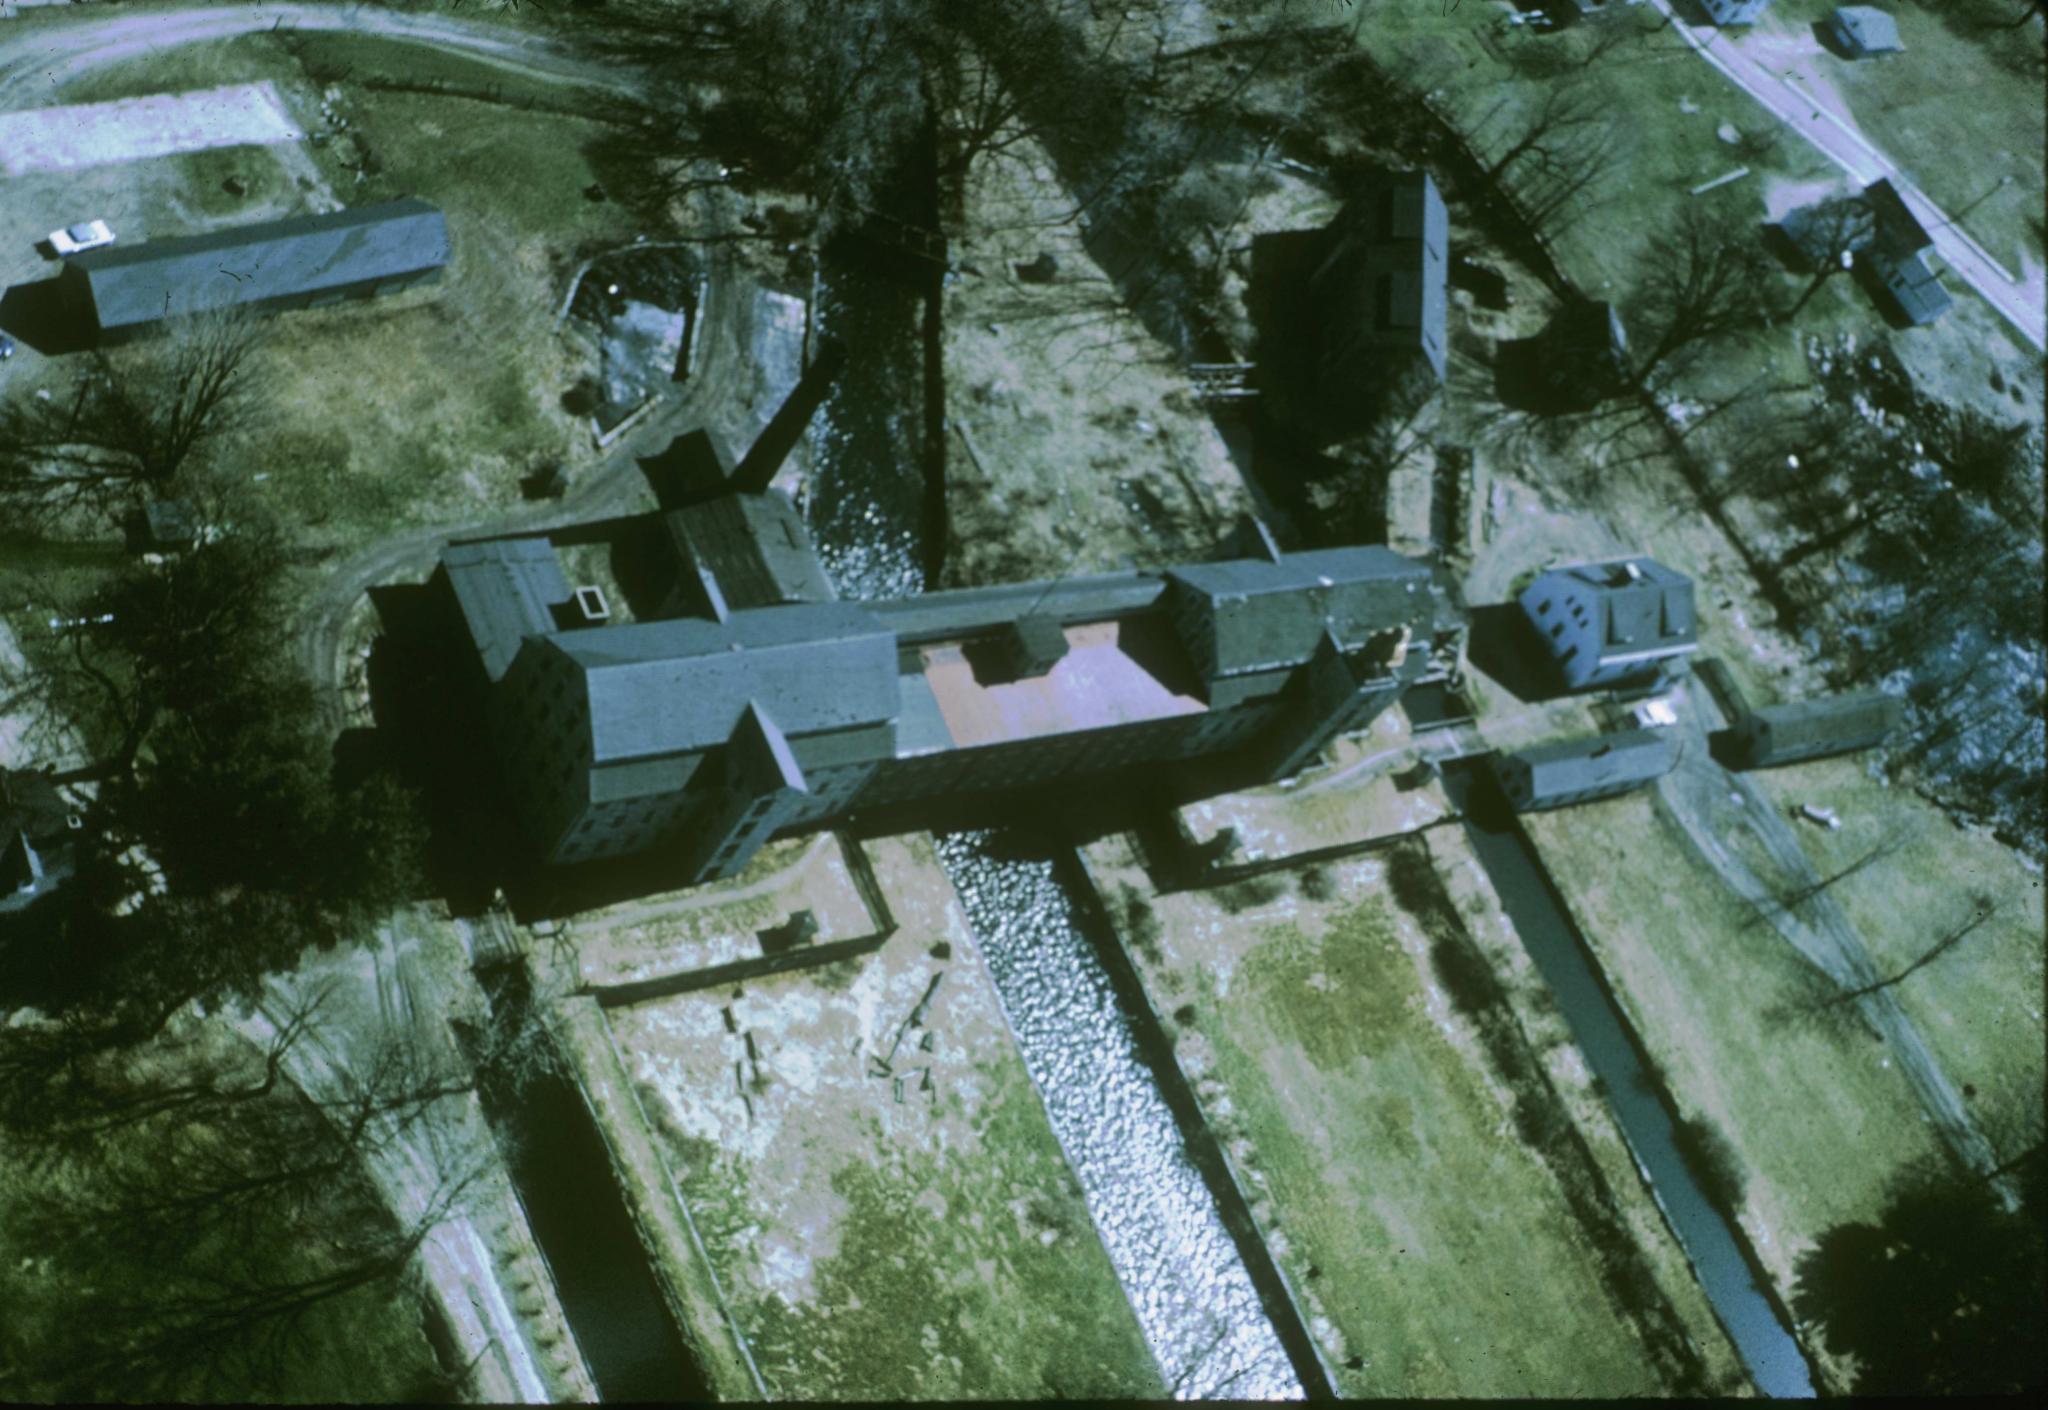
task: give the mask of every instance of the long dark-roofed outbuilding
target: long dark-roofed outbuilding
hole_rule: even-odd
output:
[[[133,335],[170,318],[225,309],[282,310],[386,293],[436,276],[450,259],[450,241],[442,212],[423,201],[410,198],[380,204],[236,227],[200,235],[109,246],[70,257],[63,275],[81,309],[103,339]]]

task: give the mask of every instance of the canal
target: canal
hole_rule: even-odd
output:
[[[1563,1012],[1591,1070],[1601,1079],[1607,1100],[1649,1186],[1759,1391],[1776,1398],[1810,1398],[1816,1394],[1807,1362],[1737,1230],[1705,1192],[1678,1146],[1674,1113],[1647,1058],[1594,967],[1583,940],[1526,839],[1510,817],[1491,809],[1469,761],[1444,766],[1444,787],[1463,818],[1472,845],[1517,932]]]
[[[983,832],[939,838],[939,854],[963,903],[1019,1049],[1147,1343],[1172,1393],[1180,1397],[1295,1398],[1303,1392],[1204,1180],[1189,1159],[1175,1118],[1140,1050],[1132,1016],[1123,1005],[1047,853]],[[899,597],[922,591],[942,546],[928,542],[934,525],[918,395],[941,385],[920,363],[939,343],[918,305],[937,289],[916,270],[848,241],[828,244],[820,262],[819,329],[861,350],[833,390],[812,433],[814,481],[807,499],[808,524],[836,589],[849,599]]]
[[[487,1064],[479,1074],[478,1095],[499,1142],[535,1238],[552,1273],[570,1329],[604,1401],[705,1401],[710,1392],[698,1364],[680,1335],[614,1177],[610,1155],[579,1090],[551,1063],[523,1064],[518,1072]],[[501,968],[484,981],[497,1024],[523,1023],[531,1000],[523,970]]]

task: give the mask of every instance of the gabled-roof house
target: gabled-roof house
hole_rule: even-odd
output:
[[[1750,710],[1735,727],[1735,756],[1746,767],[1766,767],[1878,746],[1896,729],[1904,713],[1901,700],[1882,692],[1872,691],[1785,703]]]
[[[1646,557],[1556,568],[1540,574],[1517,600],[1561,684],[1574,691],[1648,679],[1697,648],[1692,584],[1690,579]]]
[[[1921,256],[1934,244],[1931,234],[1914,215],[1901,194],[1887,178],[1866,187],[1861,197],[1873,214],[1874,226],[1872,238],[1856,255],[1859,266],[1869,275],[1867,282],[1873,297],[1909,325],[1918,326],[1934,322],[1952,306],[1953,299]]]
[[[1643,786],[1670,772],[1677,762],[1677,745],[1668,730],[1641,729],[1548,742],[1534,747],[1489,757],[1489,770],[1514,811],[1537,811],[1616,795]]]
[[[262,312],[309,307],[390,292],[437,276],[451,256],[443,213],[421,200],[409,199],[230,228],[199,235],[108,246],[69,257],[62,275],[79,310],[104,340],[138,334],[169,318],[236,307]]]
[[[1851,59],[1860,59],[1903,51],[1896,20],[1890,13],[1867,5],[1844,5],[1834,10],[1825,23],[1825,34]]]
[[[1309,295],[1320,317],[1323,364],[1330,394],[1382,379],[1408,359],[1419,358],[1438,381],[1445,373],[1448,254],[1448,215],[1440,194],[1427,172],[1376,172],[1330,224],[1327,252],[1309,277]]]

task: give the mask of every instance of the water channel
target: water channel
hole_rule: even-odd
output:
[[[939,853],[965,906],[1006,1016],[1143,1334],[1169,1386],[1181,1397],[1299,1398],[1299,1385],[1202,1178],[1189,1161],[1173,1117],[1140,1053],[1131,1023],[1047,858],[1015,854],[987,833],[941,837]],[[828,253],[821,267],[818,327],[861,350],[827,401],[813,436],[815,479],[807,503],[809,526],[836,587],[847,598],[911,595],[923,588],[919,424],[908,390],[921,386],[916,291],[906,282],[876,277],[874,267]]]
[[[1646,1057],[1595,970],[1581,939],[1535,856],[1512,820],[1488,818],[1483,799],[1478,818],[1469,805],[1480,785],[1466,764],[1449,764],[1444,771],[1445,790],[1465,818],[1467,835],[1517,932],[1558,1003],[1591,1070],[1601,1079],[1608,1101],[1650,1187],[1760,1392],[1776,1398],[1811,1398],[1816,1394],[1807,1362],[1727,1218],[1706,1195],[1677,1146],[1674,1121]]]
[[[603,1401],[703,1401],[709,1398],[708,1384],[679,1333],[615,1181],[611,1159],[576,1084],[551,1069],[514,1074],[486,1068],[477,1088],[487,1118],[498,1133],[510,1174],[553,1279],[571,1330]],[[502,969],[485,980],[496,1021],[516,1024],[531,999],[523,972]]]

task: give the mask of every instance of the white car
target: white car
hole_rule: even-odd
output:
[[[115,243],[116,235],[103,219],[72,225],[50,233],[47,240],[57,255],[69,255]]]

